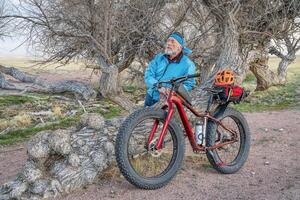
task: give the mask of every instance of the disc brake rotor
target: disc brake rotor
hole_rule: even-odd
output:
[[[221,143],[232,140],[232,137],[230,133],[222,131],[218,131],[218,141]],[[230,147],[230,145],[225,145],[219,148],[220,149],[221,149],[225,151],[229,151]]]
[[[162,152],[163,154],[163,149],[157,150],[156,151],[155,147],[158,140],[158,137],[154,138],[150,143],[148,149],[148,153],[150,153],[152,157],[157,157],[161,156]]]

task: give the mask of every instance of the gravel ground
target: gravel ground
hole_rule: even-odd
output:
[[[244,113],[247,119],[251,130],[251,147],[249,157],[245,165],[239,172],[229,175],[223,175],[218,173],[213,169],[204,164],[190,161],[186,161],[176,177],[166,186],[160,189],[149,191],[137,189],[131,185],[123,178],[112,178],[104,180],[100,180],[96,183],[80,191],[75,192],[65,197],[57,198],[63,200],[118,199],[122,200],[139,199],[152,199],[156,198],[165,199],[248,199],[264,200],[269,199],[275,200],[288,199],[300,199],[300,111],[286,110],[282,111],[277,111],[257,113]],[[5,147],[0,147],[0,185],[15,176],[26,159],[26,149],[21,145]]]

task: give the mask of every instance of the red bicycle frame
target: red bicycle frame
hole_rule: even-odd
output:
[[[168,96],[164,106],[161,108],[168,111],[165,122],[162,129],[155,147],[157,150],[161,149],[165,134],[169,123],[174,113],[174,103],[178,111],[187,136],[192,147],[194,151],[198,152],[199,151],[203,151],[215,149],[223,146],[229,144],[233,143],[237,141],[236,139],[237,135],[234,131],[227,128],[217,119],[210,115],[209,111],[205,111],[204,114],[197,111],[188,103],[181,97],[171,89]],[[204,119],[203,133],[205,134],[206,132],[207,121],[212,120],[226,130],[230,132],[233,136],[232,140],[216,144],[207,148],[204,144],[198,145],[195,140],[195,136],[192,128],[188,120],[188,118],[185,112],[184,107],[188,108],[196,117],[199,117]],[[158,126],[159,121],[155,120],[153,127],[148,138],[148,146],[150,143],[153,139]]]

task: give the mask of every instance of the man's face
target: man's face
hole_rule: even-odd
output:
[[[171,37],[169,38],[168,38],[166,43],[165,50],[165,54],[172,56],[176,56],[181,52],[182,48],[182,47],[178,42],[178,41]]]

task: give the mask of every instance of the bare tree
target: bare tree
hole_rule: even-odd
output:
[[[80,82],[75,80],[73,81],[60,81],[56,83],[52,83],[29,74],[21,71],[17,68],[8,66],[4,66],[0,64],[0,88],[3,89],[22,91],[21,93],[27,91],[54,93],[71,92],[80,95],[83,99],[88,100],[95,97],[96,94],[92,87]],[[6,16],[14,15],[16,11],[14,10],[15,6],[8,1],[0,0],[0,39],[6,37],[17,36],[16,32],[16,28],[14,24],[13,18]],[[10,76],[26,84],[21,84],[13,83],[7,80],[4,74]]]
[[[87,0],[83,1],[79,0],[55,0],[51,1],[47,0],[26,0],[20,1],[19,12],[13,15],[7,15],[6,18],[15,19],[19,29],[28,34],[28,40],[38,51],[42,52],[46,62],[60,62],[67,63],[75,59],[85,59],[87,66],[101,70],[102,74],[99,81],[100,85],[99,92],[104,96],[109,96],[113,99],[122,93],[118,79],[118,74],[129,66],[137,55],[150,53],[144,49],[150,49],[157,41],[154,31],[156,26],[160,22],[159,13],[164,4],[164,1],[158,0],[153,1],[123,0],[114,1],[112,0]],[[131,106],[123,99],[115,99],[124,107]]]
[[[199,70],[203,76],[200,87],[194,92],[195,100],[199,105],[207,100],[205,94],[201,89],[212,84],[216,72],[224,68],[230,68],[235,71],[238,76],[238,82],[240,82],[245,78],[246,72],[250,69],[257,77],[258,88],[266,88],[273,84],[272,81],[276,80],[277,75],[270,73],[268,68],[269,48],[272,40],[278,42],[278,38],[283,38],[284,33],[292,33],[282,29],[283,22],[288,22],[293,24],[293,20],[299,16],[299,1],[273,0],[264,1],[250,0],[208,0],[194,0],[190,12],[179,27],[187,27],[185,32],[189,39],[189,45],[193,47],[196,54],[192,55],[196,62],[202,65]],[[267,82],[261,80],[267,80]]]
[[[193,53],[191,56],[194,62],[196,63],[201,74],[200,82],[204,83],[210,74],[220,54],[221,46],[220,40],[222,36],[219,28],[215,18],[209,10],[203,3],[202,1],[193,1],[193,5],[192,5],[189,13],[184,21],[183,30],[187,30],[186,34],[188,38],[188,43],[189,47],[193,49]]]
[[[102,70],[100,81],[100,94],[113,98],[122,93],[118,79],[119,73],[125,69],[137,58],[146,65],[147,61],[160,50],[168,34],[175,30],[183,32],[186,37],[189,46],[195,50],[192,56],[196,63],[201,66],[202,78],[204,85],[211,84],[215,73],[223,68],[232,68],[239,76],[239,80],[243,79],[249,67],[256,75],[259,85],[272,85],[261,80],[260,76],[272,80],[272,76],[265,76],[263,72],[267,67],[268,49],[272,41],[287,41],[283,33],[291,35],[291,28],[283,30],[281,25],[285,23],[291,27],[293,21],[299,14],[299,1],[275,0],[260,1],[256,0],[193,0],[185,1],[181,0],[169,2],[161,0],[152,1],[126,0],[113,1],[109,0],[98,1],[94,0],[88,0],[84,1],[74,0],[65,1],[61,0],[50,1],[46,0],[26,0],[20,2],[19,14],[5,16],[9,18],[18,19],[18,27],[26,32],[32,45],[43,53],[46,58],[45,62],[68,62],[75,59],[84,59],[88,66]],[[119,98],[117,102],[123,104],[124,108],[128,105],[125,100]],[[273,46],[271,53],[279,54]]]
[[[285,31],[283,31],[282,36],[276,41],[275,45],[272,45],[269,50],[269,53],[275,55],[281,59],[281,60],[278,67],[277,72],[279,84],[283,84],[286,82],[286,78],[288,65],[292,63],[296,58],[296,52],[300,50],[300,22],[299,18],[289,23],[286,23],[284,27],[283,27]]]
[[[300,15],[300,1],[272,0],[267,1],[262,1],[258,2],[255,9],[254,5],[248,4],[248,7],[253,7],[249,10],[252,10],[247,19],[244,17],[247,26],[244,27],[242,41],[245,47],[250,48],[255,51],[254,55],[255,55],[249,63],[250,69],[257,78],[257,86],[256,90],[264,90],[273,85],[281,84],[285,83],[285,81],[287,66],[296,58],[295,54],[297,50],[297,34],[299,31],[299,25],[296,20]],[[268,66],[269,53],[279,56],[282,60],[278,67],[276,74]],[[284,54],[283,48],[286,48],[288,53]]]
[[[216,72],[223,68],[232,68],[239,76],[240,82],[245,76],[245,72],[250,68],[253,72],[253,66],[257,66],[261,59],[268,58],[268,48],[272,39],[275,40],[281,39],[287,41],[282,38],[296,32],[295,23],[295,19],[299,17],[300,9],[300,1],[272,0],[265,1],[249,0],[226,0],[228,1],[212,0],[209,1],[203,0],[201,1],[194,1],[206,7],[206,13],[211,14],[211,23],[214,28],[210,34],[214,39],[218,45],[219,50],[210,55],[216,59],[215,64],[208,82],[206,83],[210,84]],[[283,28],[283,24],[285,24],[289,27],[295,27],[293,28]],[[294,39],[295,44],[291,46],[294,46],[298,44],[297,40]],[[272,79],[272,76],[264,76],[265,78]],[[260,74],[255,76],[259,79]],[[217,34],[214,36],[211,34]]]
[[[10,21],[9,19],[1,18],[0,19],[0,39],[9,35],[10,30],[9,21]],[[8,13],[6,13],[8,9],[8,6],[6,1],[4,0],[0,0],[0,17],[5,15]]]
[[[201,82],[205,86],[210,85],[213,81],[214,76],[216,72],[224,68],[230,68],[234,70],[238,76],[239,83],[245,78],[246,73],[249,69],[256,74],[258,88],[266,88],[273,84],[278,78],[276,74],[271,72],[268,68],[269,48],[271,40],[276,40],[284,35],[288,31],[283,31],[282,22],[292,22],[298,16],[299,6],[298,1],[273,0],[264,1],[248,0],[229,0],[225,1],[213,0],[208,1],[202,0],[194,0],[189,2],[177,1],[168,9],[173,14],[169,14],[164,9],[165,18],[167,18],[169,23],[164,24],[167,30],[177,30],[183,32],[188,42],[188,46],[194,50],[192,57],[197,64],[202,75]],[[203,93],[201,87],[194,94],[198,97]],[[178,24],[174,23],[176,18],[182,18]]]

